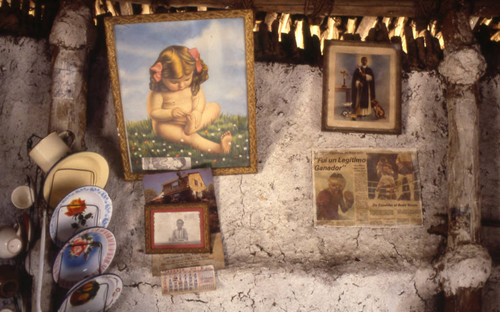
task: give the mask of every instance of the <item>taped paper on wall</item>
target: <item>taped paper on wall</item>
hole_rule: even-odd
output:
[[[215,271],[213,265],[201,266],[169,270],[161,272],[161,278],[162,294],[176,294],[207,291],[216,289]]]
[[[323,150],[313,151],[313,172],[314,212],[316,225],[347,226],[392,227],[403,226],[422,226],[422,210],[418,164],[416,150],[352,150]]]

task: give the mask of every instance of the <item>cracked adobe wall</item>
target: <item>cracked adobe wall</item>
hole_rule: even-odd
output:
[[[430,227],[442,224],[447,200],[445,175],[447,123],[442,82],[435,72],[413,72],[403,77],[402,94],[403,133],[398,135],[348,134],[320,131],[322,73],[318,68],[257,63],[255,72],[259,174],[214,177],[228,268],[217,272],[218,290],[211,292],[162,297],[158,279],[150,274],[150,256],[144,254],[144,239],[142,182],[125,182],[122,178],[122,169],[105,55],[100,52],[93,60],[89,90],[89,123],[86,139],[89,150],[102,154],[109,161],[111,172],[106,189],[113,201],[114,209],[109,229],[117,236],[118,250],[109,272],[121,275],[125,286],[122,296],[110,311],[161,311],[174,308],[178,311],[276,311],[280,310],[295,311],[315,310],[324,311],[431,311],[440,307],[436,295],[439,289],[430,263],[438,253],[443,237],[426,232]],[[424,218],[424,227],[400,229],[341,228],[313,228],[311,148],[347,148],[351,147],[404,148],[418,148]],[[43,135],[46,129],[50,99],[50,65],[45,42],[29,40],[17,41],[2,37],[0,86],[2,120],[0,138],[3,144],[2,152],[8,162],[0,196],[4,223],[10,222],[18,213],[8,199],[11,189],[24,181],[24,174],[33,172],[24,149],[26,139],[33,132]],[[492,144],[498,132],[493,129],[483,136],[482,154],[488,161],[482,165],[486,179],[483,183],[487,195],[484,199],[485,212],[498,220],[498,193],[498,145]],[[493,127],[498,124],[499,89],[498,76],[482,83],[482,94],[489,113],[481,116]],[[485,289],[485,306],[498,307],[498,268]],[[498,243],[484,235],[493,248],[498,248]]]

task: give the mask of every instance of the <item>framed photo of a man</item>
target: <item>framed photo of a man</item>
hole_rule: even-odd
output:
[[[401,133],[401,76],[400,72],[401,68],[400,62],[401,48],[399,44],[354,42],[331,40],[325,42],[324,58],[323,97],[322,124],[323,131],[364,132],[396,134]]]
[[[210,230],[208,224],[208,203],[197,203],[166,205],[145,205],[146,252],[147,253],[202,253],[210,251]]]

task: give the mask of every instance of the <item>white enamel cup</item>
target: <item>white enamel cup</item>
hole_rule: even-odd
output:
[[[63,137],[68,137],[68,132],[70,139],[72,134],[70,131],[64,131],[60,133],[53,132],[44,138],[37,144],[33,147],[29,153],[29,155],[34,162],[41,168],[44,173],[47,173],[57,162],[70,153],[70,149],[63,139]]]
[[[23,209],[30,208],[33,204],[35,200],[35,194],[33,189],[27,185],[22,185],[17,187],[16,187],[11,194],[11,201],[15,207],[19,209]]]
[[[22,251],[23,247],[23,242],[22,238],[21,227],[18,227],[17,230],[10,226],[2,226],[0,229],[0,258],[7,259],[12,258],[16,256]]]

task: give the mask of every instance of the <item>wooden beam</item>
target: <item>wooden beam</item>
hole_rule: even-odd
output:
[[[330,0],[328,2],[333,2],[333,7],[330,13],[328,4],[324,5],[320,14],[325,16],[329,13],[333,16],[379,16],[398,17],[402,16],[407,17],[425,17],[425,11],[432,13],[435,6],[437,2],[432,0]],[[310,6],[305,10],[304,0],[253,0],[253,7],[254,11],[272,12],[296,14],[312,14],[314,7]],[[173,7],[182,7],[201,6],[218,9],[233,9],[244,8],[238,5],[242,1],[220,0],[169,0],[168,3]],[[500,16],[500,1],[496,0],[475,0],[470,14],[477,16],[492,17]],[[120,0],[116,2],[129,2],[139,4],[150,4],[152,0]]]
[[[86,149],[85,141],[86,123],[87,93],[88,60],[89,53],[95,41],[95,29],[93,21],[92,11],[87,0],[66,0],[61,2],[61,6],[53,25],[49,39],[53,59],[51,95],[52,99],[49,123],[49,132],[56,131],[70,130],[76,136],[71,151],[81,151]]]
[[[446,105],[448,113],[447,187],[448,193],[448,230],[446,251],[436,268],[439,268],[438,277],[445,293],[445,312],[472,311],[481,311],[481,289],[491,273],[492,261],[487,249],[480,245],[481,223],[481,193],[479,181],[480,170],[479,161],[479,138],[480,134],[477,83],[486,70],[486,64],[469,23],[469,2],[461,0],[445,0],[443,10],[445,14],[443,21],[443,35],[445,43],[445,56],[439,67],[440,74],[446,79]]]
[[[133,15],[133,10],[132,5],[130,1],[126,1],[128,2],[121,2],[120,5],[120,11],[122,15]]]

